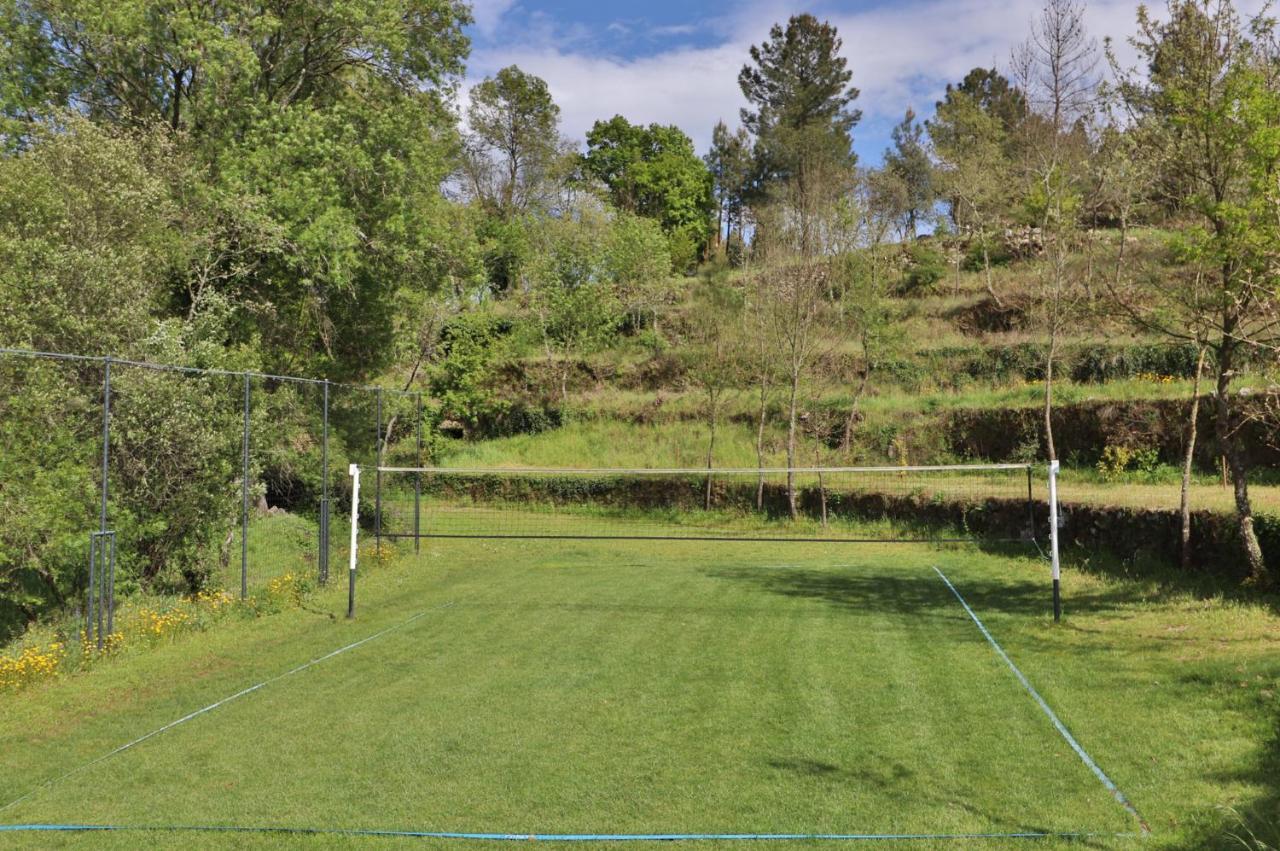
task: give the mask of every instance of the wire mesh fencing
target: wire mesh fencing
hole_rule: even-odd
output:
[[[326,582],[344,544],[344,523],[333,519],[348,512],[347,463],[384,457],[407,464],[422,464],[424,411],[419,394],[290,376],[7,349],[0,351],[0,547],[0,636],[11,634],[42,611],[69,604],[83,613],[87,631],[100,641],[109,628],[117,593],[141,586],[168,594],[215,587],[243,597],[286,573]]]

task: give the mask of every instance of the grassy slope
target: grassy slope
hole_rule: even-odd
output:
[[[1144,583],[1067,573],[1068,620],[1056,629],[1047,621],[1043,570],[1031,561],[963,550],[730,546],[684,542],[671,545],[576,543],[430,545],[419,561],[375,573],[362,584],[360,618],[354,623],[296,609],[263,619],[238,621],[0,701],[0,740],[5,741],[0,797],[4,801],[193,709],[425,610],[428,614],[397,632],[245,697],[50,787],[0,816],[6,822],[30,820],[322,825],[479,830],[1007,830],[1019,828],[1129,830],[1132,825],[1061,742],[930,569],[938,562],[1082,742],[1151,820],[1156,848],[1226,847],[1218,804],[1276,806],[1280,761],[1280,617],[1262,608],[1186,596]],[[240,846],[251,837],[149,835],[171,846]],[[69,846],[133,847],[138,834],[63,837]],[[319,596],[312,607],[340,612],[342,595],[338,588]]]

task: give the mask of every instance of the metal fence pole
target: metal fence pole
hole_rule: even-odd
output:
[[[113,622],[114,618],[114,578],[116,563],[116,537],[115,533],[108,533],[110,551],[107,590],[107,633],[108,637],[113,634],[114,630]]]
[[[242,514],[241,521],[242,531],[240,599],[247,599],[247,575],[249,519],[249,496],[250,406],[251,378],[247,371],[243,377],[243,422],[242,445]]]
[[[419,468],[415,475],[414,514],[414,546],[415,554],[419,554],[421,541],[420,532],[421,497],[421,468],[423,464],[423,407],[422,396],[420,392],[416,396],[416,461],[415,466]]]
[[[355,464],[349,464],[349,473],[352,483],[350,535],[348,606],[347,618],[354,618],[355,610],[356,576],[358,557],[358,527],[360,476],[360,467]]]
[[[103,424],[102,429],[102,457],[101,466],[102,476],[101,487],[100,532],[107,532],[109,485],[109,453],[111,410],[111,359],[108,355],[104,360]]]
[[[102,589],[107,585],[105,550],[105,540],[91,537],[90,558],[90,632],[96,631],[96,646],[101,650],[103,642],[104,596]],[[108,355],[104,360],[102,444],[101,472],[100,535],[106,535],[108,520],[111,405],[111,372],[112,358]]]
[[[90,532],[89,570],[88,593],[86,615],[85,638],[86,643],[93,641],[96,610],[95,603],[98,583],[97,574],[97,554],[98,536]]]
[[[382,432],[383,404],[383,392],[381,388],[376,389],[376,430],[377,434],[376,453],[376,459],[377,467],[375,479],[375,517],[374,519],[376,552],[381,555],[382,497],[383,436]]]
[[[1053,592],[1053,615],[1055,623],[1061,620],[1060,570],[1059,541],[1059,518],[1057,488],[1057,479],[1059,471],[1059,462],[1055,460],[1050,463],[1048,488],[1050,527],[1051,569]]]
[[[322,489],[319,524],[320,528],[318,577],[320,584],[327,584],[329,569],[329,460],[328,454],[329,428],[329,404],[330,382],[326,379],[323,385],[322,462]]]

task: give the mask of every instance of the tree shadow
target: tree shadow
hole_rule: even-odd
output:
[[[789,567],[738,567],[709,569],[705,575],[718,579],[746,583],[763,592],[789,597],[814,600],[854,614],[884,612],[916,616],[944,616],[971,624],[955,595],[931,568],[911,573],[870,570],[860,573],[856,567],[836,569]],[[1012,578],[996,580],[966,576],[961,579],[950,576],[965,600],[979,612],[996,612],[1032,618],[1050,616],[1052,601],[1049,582]],[[1096,613],[1116,610],[1141,598],[1138,591],[1115,586],[1074,594],[1069,602],[1073,611]]]
[[[1240,783],[1262,788],[1260,793],[1236,806],[1222,809],[1216,824],[1208,824],[1190,832],[1179,841],[1166,847],[1180,851],[1236,851],[1243,848],[1264,850],[1280,848],[1280,707],[1272,712],[1271,735],[1263,744],[1257,759],[1216,775],[1214,779],[1225,784]]]

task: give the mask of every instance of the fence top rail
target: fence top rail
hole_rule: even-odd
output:
[[[580,476],[629,475],[637,476],[676,475],[705,476],[709,475],[759,475],[852,473],[857,474],[882,474],[948,472],[1031,471],[1035,465],[1026,463],[1003,463],[995,464],[888,466],[828,467],[673,468],[563,468],[541,467],[407,467],[367,465],[355,465],[363,468],[385,473],[420,473],[426,475],[568,475]]]
[[[38,359],[70,361],[117,365],[184,374],[243,378],[247,376],[251,378],[311,385],[327,385],[333,388],[341,388],[365,391],[376,391],[389,394],[414,397],[421,395],[419,391],[395,389],[295,376],[282,375],[246,370],[229,370],[213,368],[202,368],[160,363],[108,356],[97,356],[0,347],[0,356],[11,356]]]

